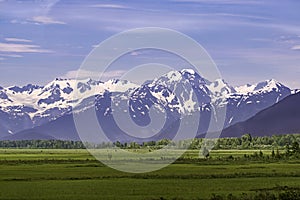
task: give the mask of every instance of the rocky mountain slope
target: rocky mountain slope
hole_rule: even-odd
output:
[[[117,128],[113,116],[113,111],[119,108],[119,113],[129,116],[136,125],[146,126],[151,123],[150,111],[152,108],[158,112],[166,113],[166,124],[158,135],[165,137],[167,133],[176,131],[176,123],[186,117],[199,113],[200,117],[199,121],[190,123],[199,124],[198,129],[199,134],[207,132],[210,120],[218,120],[218,110],[226,108],[226,114],[224,128],[248,119],[260,111],[273,105],[295,92],[282,84],[272,79],[253,85],[247,85],[234,88],[224,81],[220,79],[210,82],[206,80],[194,71],[189,69],[178,71],[172,71],[152,81],[148,81],[142,85],[137,85],[125,80],[110,80],[106,82],[96,81],[89,79],[79,81],[63,79],[57,79],[44,86],[39,86],[30,84],[22,87],[14,86],[0,89],[0,138],[8,138],[16,134],[27,132],[39,134],[43,137],[47,135],[59,139],[69,139],[78,140],[78,135],[74,131],[74,127],[68,128],[67,126],[72,126],[72,113],[74,106],[77,113],[96,107],[99,120],[106,128],[120,134],[125,134]],[[129,136],[122,139],[130,139]],[[128,124],[126,120],[123,125]]]

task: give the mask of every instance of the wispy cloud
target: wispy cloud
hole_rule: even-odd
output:
[[[92,48],[96,48],[100,45],[98,44],[94,44],[96,45],[92,45]]]
[[[142,54],[142,53],[135,51],[133,51],[129,54],[132,56],[137,56]]]
[[[5,41],[12,42],[26,42],[28,43],[33,42],[31,40],[19,38],[5,38]]]
[[[22,55],[14,54],[0,54],[0,56],[5,57],[18,58],[24,57]]]
[[[36,45],[21,44],[5,43],[0,43],[0,52],[8,52],[25,53],[48,53],[52,52],[52,51],[44,49],[41,49],[40,46]]]
[[[130,7],[128,7],[123,5],[115,4],[94,4],[96,5],[92,5],[88,7],[99,8],[104,8],[119,9],[125,9]]]
[[[26,20],[20,19],[14,19],[10,20],[10,23],[13,24],[22,24],[24,25],[28,24],[47,25],[55,24],[62,25],[66,24],[65,22],[53,19],[52,17],[44,16],[35,16],[31,18],[27,18]]]
[[[242,1],[238,0],[209,0],[211,1],[203,0],[171,0],[171,2],[175,2],[188,3],[198,3],[215,4],[237,4],[241,5],[246,4],[246,5],[253,4],[260,4],[264,3],[262,1],[252,0],[246,0]]]
[[[64,74],[69,70],[62,66],[62,58],[64,57],[63,65],[78,66],[82,59],[91,49],[92,44],[96,44],[105,39],[113,33],[133,28],[154,26],[169,28],[183,32],[197,41],[207,49],[214,59],[220,62],[220,71],[226,75],[225,79],[242,83],[273,77],[277,79],[298,80],[299,74],[299,62],[300,42],[299,38],[300,30],[299,23],[300,16],[299,11],[300,1],[287,1],[283,4],[273,1],[247,0],[178,0],[154,1],[97,1],[93,0],[68,2],[56,0],[47,0],[43,1],[6,1],[1,6],[1,14],[4,19],[0,21],[3,37],[31,39],[30,35],[35,35],[33,44],[14,40],[7,41],[2,38],[1,43],[18,43],[17,48],[11,44],[5,44],[5,49],[1,45],[0,57],[5,59],[6,64],[27,66],[26,71],[31,72],[42,65],[56,66],[55,70],[49,67],[48,77],[56,76],[60,73]],[[41,50],[52,49],[57,52],[57,59],[51,54],[44,55],[42,60],[39,55],[26,58],[26,62],[19,62],[20,59],[12,59],[7,55],[26,56],[23,52],[36,52]],[[145,56],[133,56],[137,53],[133,51],[130,60],[137,60]],[[82,73],[87,77],[96,77],[93,72]],[[117,73],[108,72],[107,77],[115,77]],[[42,40],[45,34],[43,45],[35,42]],[[74,77],[77,71],[66,74]],[[125,62],[121,69],[129,69]],[[20,44],[35,45],[41,46],[20,46]],[[7,76],[5,70],[2,80]],[[81,49],[76,47],[80,45],[85,47]],[[249,79],[244,79],[243,75],[247,75]],[[89,36],[81,31],[86,30]],[[275,14],[280,10],[280,15]],[[71,26],[62,25],[66,23]],[[11,35],[13,31],[16,35]],[[238,82],[239,77],[243,77]],[[42,26],[33,26],[35,24]]]
[[[39,24],[66,24],[65,22],[53,19],[53,18],[46,16],[36,16],[32,18],[31,21],[32,21]]]
[[[25,20],[12,19],[11,21],[10,19],[10,23],[13,24],[28,24],[29,22]]]
[[[300,50],[300,45],[296,45],[291,48],[293,50]]]
[[[97,79],[102,78],[103,81],[107,80],[120,77],[121,76],[127,72],[123,70],[116,70],[108,71],[102,74],[99,73],[99,72],[83,70],[74,70],[66,73],[63,77],[64,78],[74,79],[75,78],[83,79],[88,78]]]

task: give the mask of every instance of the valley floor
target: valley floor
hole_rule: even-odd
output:
[[[53,150],[37,149],[33,150],[27,149],[0,149],[0,199],[123,199],[211,199],[225,197],[230,194],[237,196],[244,194],[251,195],[263,191],[270,193],[275,193],[282,190],[292,190],[298,194],[300,190],[300,160],[295,159],[289,160],[243,160],[244,154],[252,155],[256,150],[226,150],[212,151],[210,159],[198,159],[197,156],[199,152],[195,150],[188,151],[183,158],[163,169],[154,172],[142,174],[132,174],[120,172],[109,168],[98,162],[84,150]],[[270,155],[271,151],[265,150],[263,155]],[[232,160],[222,158],[228,158]]]

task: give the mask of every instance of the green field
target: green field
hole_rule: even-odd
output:
[[[209,199],[215,194],[226,196],[230,193],[234,195],[240,195],[243,193],[254,194],[262,190],[272,192],[276,191],[281,188],[292,188],[299,191],[300,187],[300,161],[295,159],[291,160],[267,160],[248,161],[241,159],[245,154],[249,155],[253,154],[256,150],[225,150],[211,151],[211,159],[197,159],[199,152],[195,150],[191,150],[186,153],[183,158],[167,167],[158,171],[142,174],[132,174],[116,171],[105,166],[97,161],[85,150],[60,150],[0,149],[0,199],[114,199]],[[235,158],[231,161],[218,160],[231,155]],[[271,151],[263,151],[264,155],[270,155]]]

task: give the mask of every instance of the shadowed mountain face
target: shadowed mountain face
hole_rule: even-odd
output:
[[[222,133],[222,137],[239,137],[244,134],[250,134],[254,136],[267,136],[279,134],[300,133],[300,93],[296,93],[298,94],[291,95],[274,105],[266,109],[261,111],[254,116],[247,120],[243,122],[238,123],[225,129]]]
[[[1,140],[26,140],[30,139],[39,140],[50,140],[48,139],[66,140],[79,141],[80,139],[75,128],[74,120],[72,115],[68,114],[58,119],[42,125],[30,129],[24,130],[15,134],[11,135],[1,138]]]
[[[34,130],[30,130],[32,131],[23,132],[16,134],[10,135],[2,138],[2,140],[12,141],[29,140],[57,140],[57,138],[55,138],[49,135],[41,133],[40,131],[34,132]]]
[[[273,79],[253,85],[247,85],[234,88],[223,80],[219,79],[212,82],[208,81],[192,70],[183,70],[181,71],[172,71],[152,81],[148,81],[142,85],[138,85],[122,80],[110,80],[106,82],[96,81],[90,79],[78,81],[63,79],[57,79],[45,86],[28,85],[23,87],[0,88],[0,139],[19,138],[25,137],[26,134],[35,135],[41,139],[49,137],[64,140],[79,140],[73,120],[72,114],[73,110],[78,114],[89,109],[96,109],[98,119],[101,126],[108,132],[114,132],[108,137],[114,140],[130,141],[137,138],[127,135],[118,127],[111,111],[117,109],[121,115],[127,116],[136,126],[146,126],[152,123],[150,112],[151,108],[158,112],[164,111],[166,122],[160,131],[150,139],[172,138],[174,133],[179,129],[178,124],[183,119],[187,119],[187,126],[197,127],[197,134],[206,134],[211,120],[218,120],[218,111],[227,108],[224,127],[249,119],[260,111],[273,105],[295,92]],[[79,91],[85,98],[77,100],[74,96],[75,91]],[[200,118],[197,122],[190,117],[195,114],[200,114]],[[124,122],[125,129],[132,130],[132,124]],[[216,130],[223,129],[220,125]],[[76,109],[72,109],[76,103]]]

